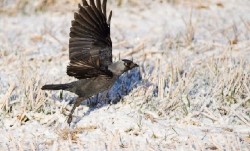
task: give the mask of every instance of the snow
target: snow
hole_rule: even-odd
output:
[[[76,109],[71,127],[67,125],[67,116],[77,95],[63,91],[42,91],[40,86],[50,83],[66,83],[76,80],[66,75],[66,67],[68,63],[68,36],[73,13],[77,8],[76,1],[63,1],[50,6],[46,10],[38,11],[33,7],[38,7],[40,1],[29,2],[26,7],[13,9],[17,1],[13,1],[0,6],[0,128],[0,145],[3,150],[246,150],[250,150],[250,107],[250,67],[249,63],[250,51],[250,2],[246,0],[236,1],[216,0],[202,1],[198,3],[194,1],[172,1],[164,2],[147,0],[142,2],[123,0],[121,6],[117,6],[117,1],[108,1],[107,10],[113,9],[113,16],[111,22],[111,36],[113,43],[113,57],[115,61],[121,58],[132,59],[141,66],[123,75],[109,91],[105,100],[103,100],[103,93],[84,101],[81,106]]]

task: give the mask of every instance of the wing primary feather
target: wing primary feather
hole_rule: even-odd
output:
[[[79,13],[82,18],[95,28],[97,26],[98,22],[96,19],[98,17],[94,16],[95,15],[91,7],[92,6],[86,6],[82,7],[79,3]]]
[[[104,25],[102,24],[105,24],[105,20],[104,22],[103,17],[101,13],[102,12],[98,12],[100,11],[94,6],[91,6],[93,11],[97,17],[96,20],[98,20],[98,24],[97,22],[98,26],[97,24],[98,28],[103,32],[101,33],[105,33],[106,29]]]
[[[100,12],[102,12],[101,8],[101,4],[100,0],[96,0],[97,7]]]
[[[82,15],[75,12],[74,15],[74,17],[75,21],[84,27],[89,29],[93,31],[94,31],[94,28],[93,27],[86,19],[81,16]]]
[[[89,0],[90,2],[90,6],[95,6],[94,0]]]
[[[106,22],[104,16],[102,15],[102,11],[98,10],[95,4],[94,5],[94,0],[92,0],[91,4],[91,8],[93,12],[93,15],[95,15],[95,18],[94,19],[97,24],[98,28],[102,31],[103,34],[106,30],[105,26],[102,26],[104,25],[102,24]]]
[[[82,18],[82,19],[92,26],[94,27],[95,26],[91,18],[91,16],[89,16],[87,10],[85,9],[89,7],[90,6],[83,8],[79,3],[79,12],[76,14],[80,13],[79,14]]]
[[[99,37],[99,32],[98,34],[90,24],[89,26],[86,22],[86,26],[84,23],[82,23],[81,19],[79,22],[80,17],[78,13],[77,15],[76,13],[75,20],[73,20],[71,24],[72,24],[72,26],[70,30],[71,31],[78,30],[74,32],[77,33],[75,32],[80,33],[82,33],[87,36],[83,36],[85,37],[97,37],[97,34]],[[83,24],[85,25],[82,25]]]
[[[105,23],[106,21],[106,16],[105,18],[106,14],[103,14],[102,9],[102,5],[100,0],[96,0],[97,4],[98,12],[99,14],[101,19],[101,23]]]
[[[104,15],[106,20],[107,20],[106,13],[106,6],[107,0],[103,0],[102,9],[102,11]]]
[[[99,33],[98,35],[102,37],[102,35],[103,31],[98,28],[99,25],[98,24],[99,20],[98,22],[98,18],[92,9],[91,6],[85,7],[84,8],[81,6],[80,5],[80,10],[79,12],[82,17],[83,18],[90,24],[91,24],[92,27],[94,31]]]
[[[82,7],[80,8],[81,12],[78,12],[81,14],[75,13],[75,19],[78,23],[84,27],[88,28],[85,30],[89,30],[93,33],[94,33],[99,36],[102,37],[102,32],[96,28],[94,28],[98,25],[95,25],[91,19],[87,14],[82,12],[83,11],[87,11]],[[92,34],[93,36],[95,35],[93,34]]]
[[[89,6],[86,0],[82,0],[83,6]]]
[[[110,28],[111,19],[112,15],[112,11],[110,11],[109,18],[108,19],[108,23],[107,23],[109,26]]]

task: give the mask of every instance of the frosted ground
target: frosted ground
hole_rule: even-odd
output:
[[[77,0],[36,0],[32,1],[24,0],[2,0],[0,4],[0,144],[0,150],[225,150],[246,151],[250,150],[250,17],[250,0],[212,0],[204,1],[184,0],[154,1],[146,0],[140,2],[133,0],[108,1],[107,10],[113,9],[113,17],[111,23],[111,33],[113,44],[113,57],[115,61],[121,58],[132,59],[141,66],[122,76],[108,94],[100,94],[85,101],[75,110],[73,124],[69,127],[66,122],[68,114],[76,97],[74,94],[63,91],[41,91],[41,85],[52,83],[65,83],[76,79],[66,76],[66,67],[68,63],[68,43],[70,22],[73,18],[73,12],[77,10]]]

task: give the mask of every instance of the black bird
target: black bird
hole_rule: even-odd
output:
[[[69,115],[67,122],[70,124],[72,120],[72,115],[75,109],[80,105],[82,101],[94,95],[109,89],[115,82],[123,73],[136,67],[138,67],[138,65],[129,60],[125,59],[112,63],[112,42],[110,36],[110,23],[112,14],[112,10],[107,18],[106,14],[106,6],[107,0],[103,0],[102,5],[100,0],[96,0],[96,3],[94,0],[90,0],[89,5],[86,0],[82,0],[84,6],[78,5],[79,11],[74,13],[74,19],[72,22],[72,27],[70,28],[69,51],[69,56],[70,62],[67,68],[67,74],[74,77],[78,79],[77,81],[69,83],[63,84],[56,84],[44,85],[41,90],[64,90],[72,92],[78,95],[78,97]]]

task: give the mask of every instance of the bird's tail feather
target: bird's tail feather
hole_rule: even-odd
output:
[[[65,90],[71,87],[69,84],[55,84],[57,85],[51,84],[53,85],[45,85],[40,89],[45,90]]]

